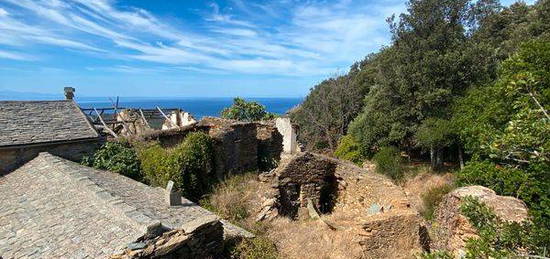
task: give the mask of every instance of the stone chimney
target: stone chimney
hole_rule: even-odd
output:
[[[181,192],[177,190],[176,189],[176,188],[173,181],[169,181],[166,187],[165,192],[165,199],[166,201],[169,206],[177,206],[182,205],[181,196]]]
[[[67,100],[72,100],[74,96],[75,88],[71,87],[66,87],[64,88],[64,92],[66,99]]]

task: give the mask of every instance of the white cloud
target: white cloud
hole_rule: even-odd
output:
[[[0,17],[3,16],[8,16],[9,14],[5,9],[1,8],[0,9]]]
[[[145,10],[137,8],[118,9],[111,0],[4,0],[17,7],[17,18],[0,7],[0,28],[8,31],[0,40],[0,44],[15,46],[43,44],[94,52],[105,52],[109,58],[124,59],[125,63],[129,61],[152,62],[171,68],[176,67],[198,72],[214,71],[279,75],[318,75],[325,76],[348,66],[388,41],[386,18],[392,11],[404,9],[404,4],[395,0],[374,6],[365,0],[341,0],[334,2],[319,1],[295,2],[282,1],[259,4],[238,0],[233,0],[234,8],[222,8],[216,3],[210,4],[210,12],[203,14],[203,24],[196,27],[182,27],[166,22]],[[115,66],[119,72],[143,71],[143,68],[128,66]]]
[[[31,61],[36,60],[36,58],[20,53],[16,52],[12,52],[4,51],[0,50],[0,59],[8,59],[24,61]]]

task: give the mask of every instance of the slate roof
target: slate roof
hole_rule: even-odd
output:
[[[71,100],[63,100],[61,101],[0,101],[0,147],[14,146],[52,142],[81,140],[100,137],[97,132],[87,119],[75,102]]]
[[[0,191],[2,198],[0,209],[0,257],[9,258],[33,257],[46,258],[69,257],[73,258],[92,257],[107,257],[120,251],[146,233],[148,227],[160,224],[171,229],[175,229],[204,217],[211,217],[215,215],[182,197],[182,206],[169,207],[164,199],[164,189],[151,187],[118,174],[94,169],[45,153],[41,153],[35,159],[13,172],[0,178]],[[225,235],[249,235],[251,234],[224,221]]]

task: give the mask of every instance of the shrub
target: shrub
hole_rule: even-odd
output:
[[[142,180],[142,175],[140,169],[140,162],[134,149],[127,142],[107,142],[91,157],[87,157],[82,160],[82,164],[95,167],[94,168],[107,170],[124,175],[136,180]]]
[[[458,172],[457,177],[457,183],[463,186],[472,185],[481,185],[490,188],[500,195],[515,196],[523,197],[527,193],[528,193],[531,186],[531,180],[528,174],[520,170],[500,166],[488,161],[473,161],[468,163],[467,163],[464,169]]]
[[[170,179],[175,182],[176,187],[180,189],[185,197],[191,200],[196,201],[209,191],[211,186],[215,180],[213,169],[213,150],[211,137],[202,132],[197,132],[188,134],[181,144],[172,149],[166,149],[157,144],[150,145],[142,149],[139,154],[145,178],[151,185],[164,187]]]
[[[340,139],[339,144],[334,153],[335,156],[341,159],[347,160],[352,162],[358,165],[360,165],[364,158],[361,153],[359,144],[352,135],[346,135]]]
[[[543,255],[550,247],[549,231],[536,222],[525,222],[521,224],[515,223],[511,223],[501,220],[489,207],[472,197],[466,197],[460,208],[462,213],[467,217],[474,228],[478,229],[479,238],[473,238],[468,240],[466,244],[466,258],[509,258],[523,256],[527,254],[538,254]]]
[[[234,258],[253,259],[274,259],[278,258],[278,255],[276,247],[272,241],[268,238],[264,236],[258,236],[252,239],[244,239],[239,243],[235,247],[231,253]]]
[[[453,185],[441,185],[443,186],[434,187],[429,190],[421,195],[424,207],[420,214],[427,220],[432,220],[434,215],[435,210],[446,194],[453,190]]]
[[[384,174],[395,180],[401,179],[403,175],[402,170],[402,160],[398,149],[394,147],[391,146],[387,147],[382,147],[379,152],[374,155],[373,159],[376,165],[376,169],[378,173]]]

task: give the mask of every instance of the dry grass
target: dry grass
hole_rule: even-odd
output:
[[[422,212],[427,209],[423,201],[423,196],[427,193],[436,189],[445,188],[445,186],[454,186],[454,178],[453,174],[449,173],[441,174],[434,174],[430,172],[428,168],[425,168],[417,171],[419,172],[413,177],[407,179],[402,185],[403,188],[407,196],[411,203],[412,207],[416,209],[417,211]]]

